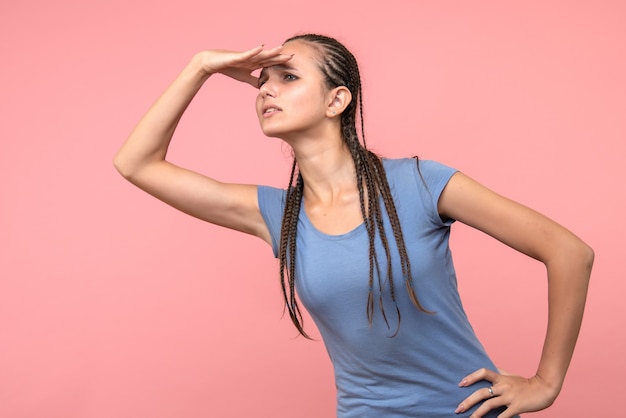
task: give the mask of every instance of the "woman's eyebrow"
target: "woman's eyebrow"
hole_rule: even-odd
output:
[[[297,70],[295,67],[287,63],[280,63],[282,64],[278,64],[268,67],[263,67],[259,75],[259,79],[265,76],[268,69],[283,70],[287,70],[292,71]]]
[[[280,63],[282,64],[277,64],[271,67],[279,70],[296,70],[296,68],[292,65],[288,63]]]

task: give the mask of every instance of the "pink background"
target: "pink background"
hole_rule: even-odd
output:
[[[121,1],[41,1],[5,2],[0,7],[1,78],[0,173],[0,416],[6,418],[321,417],[334,415],[334,384],[323,344],[298,338],[287,317],[283,319],[276,264],[264,242],[188,218],[134,188],[115,173],[111,158],[141,115],[196,51],[211,47],[244,49],[263,43],[271,47],[297,31],[329,33],[348,43],[360,60],[365,84],[365,115],[370,146],[387,156],[419,155],[455,166],[494,189],[539,210],[572,229],[596,250],[596,261],[582,333],[565,386],[555,405],[535,417],[616,417],[622,409],[626,348],[624,332],[626,278],[623,251],[625,198],[622,179],[626,129],[626,4],[621,1],[541,1],[534,2],[452,1],[316,2],[254,1]],[[459,224],[452,234],[462,296],[477,332],[500,367],[523,375],[534,373],[545,328],[546,288],[542,266]],[[170,158],[176,162],[224,180],[284,186],[288,177],[289,151],[277,141],[261,136],[253,109],[254,90],[218,75],[209,81],[182,121]]]

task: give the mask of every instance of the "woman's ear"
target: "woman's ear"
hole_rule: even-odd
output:
[[[352,99],[351,92],[344,86],[340,86],[333,89],[329,92],[329,103],[327,107],[327,116],[331,118],[341,114],[350,103]]]

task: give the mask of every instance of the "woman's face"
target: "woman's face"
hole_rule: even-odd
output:
[[[327,119],[326,114],[328,108],[329,90],[326,86],[323,75],[317,64],[315,50],[304,42],[298,40],[285,43],[282,54],[293,54],[292,58],[283,64],[265,68],[261,72],[259,80],[259,92],[256,102],[256,109],[262,131],[268,136],[286,139],[301,135],[313,134],[320,129],[322,123]]]

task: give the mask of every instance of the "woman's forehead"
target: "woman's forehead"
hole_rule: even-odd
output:
[[[296,40],[295,41],[291,41],[284,44],[281,53],[289,55],[293,55],[293,58],[288,62],[291,62],[293,66],[295,63],[304,64],[309,63],[315,65],[316,61],[318,58],[318,53],[317,48],[315,48],[307,42]]]

